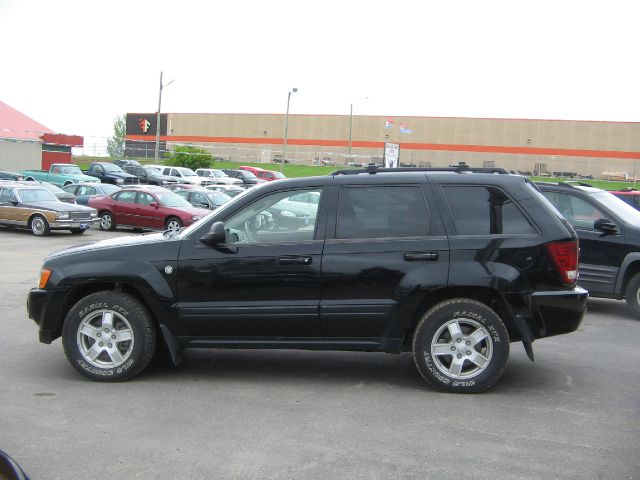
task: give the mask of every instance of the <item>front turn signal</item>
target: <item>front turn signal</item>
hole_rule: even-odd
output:
[[[39,288],[41,289],[45,288],[46,285],[52,272],[51,271],[51,270],[46,269],[42,269],[39,284]]]

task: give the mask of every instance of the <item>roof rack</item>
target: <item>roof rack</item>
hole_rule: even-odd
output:
[[[445,172],[470,173],[510,174],[505,168],[491,167],[481,167],[483,168],[470,167],[465,163],[462,162],[457,165],[452,165],[449,167],[412,167],[386,168],[380,167],[374,164],[371,164],[362,169],[343,169],[332,172],[328,175],[334,176],[339,175],[373,174],[387,172]]]

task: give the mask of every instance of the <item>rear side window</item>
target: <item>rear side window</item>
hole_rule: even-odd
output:
[[[419,186],[373,186],[369,187],[344,187],[340,190],[336,237],[343,239],[427,236],[429,231],[430,215],[422,190]]]
[[[488,186],[444,186],[443,191],[457,234],[464,235],[518,234],[527,234],[536,233],[536,231],[514,202],[508,197],[504,191],[496,187]]]

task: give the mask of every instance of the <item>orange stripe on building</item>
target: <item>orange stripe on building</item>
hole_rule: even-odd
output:
[[[407,150],[438,151],[446,151],[532,155],[582,157],[640,159],[640,152],[626,151],[592,150],[553,148],[527,147],[480,145],[446,144],[400,142],[400,148]],[[213,143],[283,145],[283,138],[228,137],[197,136],[163,136],[159,139],[164,142]],[[334,147],[348,147],[348,140],[297,139],[293,138],[287,140],[287,145]],[[352,148],[384,148],[385,142],[367,141],[352,141]],[[140,135],[126,135],[125,140],[155,142],[155,137]]]

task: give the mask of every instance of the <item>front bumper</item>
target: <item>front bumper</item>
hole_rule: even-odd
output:
[[[29,318],[33,320],[39,327],[39,341],[48,344],[60,336],[63,316],[62,308],[66,291],[46,290],[34,288],[29,291],[27,302],[27,309]]]
[[[578,328],[586,311],[588,292],[583,288],[576,286],[572,290],[564,291],[549,291],[535,292],[531,294],[531,298],[533,306],[541,321],[543,328],[536,337],[541,338],[572,332]]]
[[[86,220],[67,219],[58,219],[55,221],[50,223],[50,229],[62,229],[89,228],[92,224],[96,224],[100,221],[99,217]]]

